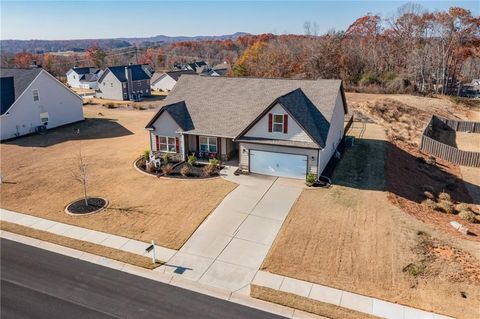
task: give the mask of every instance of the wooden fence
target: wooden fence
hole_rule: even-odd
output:
[[[420,143],[420,151],[427,153],[458,165],[467,166],[480,167],[480,152],[468,151],[461,150],[455,147],[448,145],[436,140],[431,137],[434,129],[448,129],[456,131],[465,132],[480,133],[480,122],[475,122],[452,120],[439,117],[434,115],[425,129],[422,135]]]

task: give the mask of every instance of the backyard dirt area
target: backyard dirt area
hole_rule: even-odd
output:
[[[387,185],[384,174],[387,143],[382,126],[367,123],[365,131],[361,126],[353,129],[363,133],[363,137],[356,140],[356,145],[346,151],[333,176],[333,187],[329,189],[308,189],[304,191],[290,212],[261,268],[270,272],[325,285],[459,318],[478,318],[480,314],[480,253],[477,242],[450,236],[400,209],[389,201],[386,190]]]
[[[478,152],[480,152],[480,134],[463,132],[456,132],[456,136],[455,140],[458,148],[462,150]]]
[[[210,213],[236,185],[220,178],[193,181],[164,179],[145,175],[137,171],[133,166],[134,160],[148,148],[149,139],[144,127],[154,113],[149,111],[141,111],[110,109],[92,106],[84,107],[85,121],[49,131],[45,136],[37,135],[19,138],[0,144],[2,174],[5,180],[0,187],[1,193],[1,207],[7,209],[92,229],[148,242],[154,240],[159,245],[178,250],[201,223]],[[102,196],[110,201],[109,208],[99,213],[87,216],[72,216],[65,213],[64,208],[68,203],[83,196],[82,185],[74,180],[71,173],[76,170],[80,150],[87,164],[88,193],[93,196]],[[81,131],[78,135],[74,133],[77,128]]]

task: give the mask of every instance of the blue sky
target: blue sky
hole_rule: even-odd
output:
[[[194,1],[187,2],[147,1],[8,1],[1,0],[0,5],[1,28],[0,39],[73,39],[152,36],[161,34],[170,35],[213,35],[228,34],[239,31],[257,34],[268,32],[279,34],[288,33],[303,33],[303,25],[306,20],[319,24],[320,33],[331,29],[344,30],[357,18],[369,12],[377,13],[384,17],[390,17],[405,1],[261,1],[254,2],[244,1],[220,1],[216,2]],[[478,1],[417,1],[426,9],[431,11],[444,10],[452,6],[458,6],[471,10],[474,15],[479,15],[480,6]]]

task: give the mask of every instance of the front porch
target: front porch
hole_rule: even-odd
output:
[[[231,138],[220,137],[200,135],[191,135],[183,134],[183,142],[185,153],[185,158],[193,154],[199,162],[208,162],[211,158],[215,158],[223,162],[237,160],[238,162],[238,143],[233,142]]]

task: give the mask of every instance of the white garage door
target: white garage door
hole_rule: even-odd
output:
[[[301,155],[281,153],[254,150],[250,150],[250,172],[267,175],[286,177],[300,179],[304,179],[307,171],[307,155]]]

